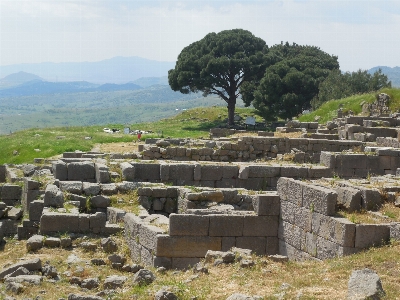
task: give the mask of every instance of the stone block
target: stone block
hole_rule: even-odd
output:
[[[155,253],[156,256],[173,257],[171,258],[184,257],[205,257],[208,250],[221,251],[221,237],[212,237],[198,236],[194,237],[182,236],[176,236],[172,237],[168,235],[159,235],[157,239],[157,247]]]
[[[322,165],[331,169],[335,168],[336,164],[336,154],[330,152],[326,152],[322,151],[320,157],[320,162]]]
[[[361,186],[357,186],[353,187],[361,191],[361,207],[366,210],[373,210],[373,211],[377,210],[381,207],[382,203],[383,202],[382,197],[378,189],[373,188],[369,188]]]
[[[236,247],[244,249],[251,249],[255,254],[260,255],[266,255],[267,239],[266,237],[252,236],[253,237],[246,236],[242,236],[244,237],[237,237],[236,240]]]
[[[214,236],[243,236],[243,228],[244,220],[243,216],[223,215],[209,215],[210,220],[209,231],[209,236],[213,237]]]
[[[169,217],[169,232],[170,236],[207,236],[209,231],[209,225],[210,221],[208,216],[204,216],[184,214],[171,214]]]
[[[67,164],[64,162],[60,160],[58,160],[52,163],[52,168],[53,174],[55,179],[57,179],[61,181],[68,180],[68,171]]]
[[[77,214],[58,213],[52,212],[47,212],[41,215],[40,222],[40,232],[43,236],[45,234],[69,232],[79,232],[79,215]]]
[[[303,230],[299,227],[284,221],[279,222],[278,234],[278,238],[285,241],[287,243],[299,250],[304,250],[305,248],[305,231]]]
[[[304,185],[302,190],[303,194],[303,201],[302,206],[309,209],[313,212],[318,212],[325,215],[334,215],[336,211],[337,194],[334,190],[318,186],[312,185]]]
[[[117,193],[118,192],[117,187],[115,183],[110,183],[106,184],[100,184],[100,186],[102,194],[107,195],[112,195]]]
[[[29,219],[32,221],[39,221],[43,212],[44,205],[44,201],[42,200],[36,200],[32,202],[31,202],[29,206]]]
[[[306,186],[300,181],[299,181],[289,178],[287,181],[287,191],[286,199],[291,202],[297,204],[298,206],[302,206],[303,204],[303,188]],[[278,194],[281,196],[279,193]]]
[[[276,177],[280,175],[281,171],[281,167],[277,165],[270,166],[266,165],[252,165],[248,166],[249,171],[248,178],[263,178]]]
[[[354,247],[355,239],[355,224],[344,218],[340,218],[325,216],[321,214],[317,213],[313,213],[312,227],[313,233],[317,234],[317,235],[334,242],[341,246],[350,247]]]
[[[335,189],[337,193],[337,206],[349,212],[353,212],[358,211],[361,209],[361,191],[353,188],[351,187],[337,187]]]
[[[281,169],[281,175],[282,177],[301,178],[308,178],[308,167],[292,166],[282,166]]]
[[[94,163],[86,161],[82,162],[72,162],[68,164],[68,180],[74,180],[94,182],[95,180],[95,172]]]
[[[192,269],[195,265],[201,261],[201,257],[192,257],[188,258],[188,257],[177,258],[173,257],[171,260],[172,263],[171,264],[172,269],[185,270]]]
[[[131,164],[127,162],[124,162],[120,164],[120,166],[122,177],[125,180],[129,181],[133,181],[136,179],[135,176],[135,170]]]
[[[374,246],[378,246],[384,244],[388,242],[390,238],[390,227],[386,224],[357,224],[355,232],[355,248],[366,248]]]
[[[165,187],[153,187],[152,190],[152,194],[151,196],[155,198],[166,198],[167,196],[167,188]]]
[[[3,201],[6,200],[21,200],[22,193],[22,189],[21,186],[17,185],[9,184],[5,184],[1,187],[1,198]]]
[[[279,253],[279,241],[278,237],[267,237],[266,254],[267,255],[274,255]]]
[[[59,181],[59,187],[61,191],[64,191],[75,194],[81,194],[82,192],[82,188],[83,186],[82,181]]]
[[[293,211],[290,212],[293,213],[294,211],[294,220],[293,224],[299,227],[305,231],[307,232],[311,232],[312,228],[312,213],[309,209],[302,207],[295,207]]]
[[[25,212],[29,211],[29,209],[30,203],[39,198],[39,197],[42,193],[42,191],[38,190],[27,190],[27,191],[23,193],[22,200],[22,205],[23,209]]]
[[[17,229],[19,221],[8,219],[2,219],[0,222],[0,231],[2,231],[2,235],[5,236],[14,236],[16,233],[17,235]]]
[[[90,215],[88,214],[79,214],[78,224],[79,230],[78,232],[83,233],[89,232],[90,230],[90,218],[89,220]]]
[[[237,179],[239,174],[239,170],[238,166],[223,166],[222,178],[225,179]]]
[[[169,180],[176,181],[184,179],[186,181],[193,181],[194,179],[194,170],[195,166],[192,164],[170,164],[169,171]]]
[[[302,206],[299,206],[289,201],[283,200],[281,200],[280,203],[280,217],[282,220],[292,224],[296,223],[295,222],[295,212]]]
[[[223,166],[213,165],[202,165],[201,168],[201,180],[208,180],[212,181],[221,180],[223,175]]]
[[[319,236],[317,236],[317,253],[316,257],[319,259],[323,260],[337,257],[338,255],[339,249],[339,245],[331,241]]]
[[[109,168],[104,164],[99,163],[95,163],[95,178],[97,183],[109,183],[110,181],[110,175]]]
[[[40,186],[40,182],[32,179],[28,177],[27,177],[25,178],[24,179],[24,191],[33,190],[39,190]]]
[[[101,190],[100,185],[97,183],[83,182],[82,185],[82,191],[83,191],[85,195],[90,196],[95,196],[99,194]]]
[[[260,216],[265,215],[279,215],[280,211],[280,198],[276,192],[270,192],[272,193],[258,195],[255,197],[253,197],[253,205],[255,213]]]
[[[98,213],[92,214],[89,217],[89,228],[94,231],[97,230],[95,231],[99,230],[97,233],[102,231],[106,224],[107,218],[106,214],[101,212],[96,212]]]
[[[159,257],[155,256],[153,259],[153,267],[157,268],[162,267],[166,268],[167,269],[171,269],[172,267],[172,258],[166,257]]]
[[[124,218],[126,213],[124,210],[113,207],[107,207],[107,220],[109,223],[116,224],[124,221]]]
[[[289,260],[297,261],[301,261],[308,260],[312,259],[312,256],[309,254],[294,247],[288,243],[282,240],[279,240],[279,254],[284,256],[288,256]]]
[[[215,182],[215,187],[218,188],[233,188],[237,187],[237,179],[232,179],[222,178],[222,180],[218,181]]]
[[[250,170],[249,166],[240,166],[239,171],[238,178],[241,179],[248,179],[249,175],[249,170]]]
[[[279,224],[278,216],[244,216],[243,223],[243,236],[253,237],[256,236],[262,237],[273,236],[277,237],[278,229],[278,222]]]
[[[44,200],[44,205],[47,207],[54,207],[58,208],[63,207],[64,202],[64,198],[63,194],[56,185],[48,184],[45,191]]]
[[[228,251],[232,249],[232,247],[235,247],[236,245],[236,238],[234,237],[222,237],[222,240],[221,251]]]
[[[140,244],[148,249],[149,249],[154,251],[157,247],[158,236],[164,233],[164,231],[159,227],[147,224],[141,224],[138,228],[138,237]],[[169,256],[167,255],[161,255],[157,254],[157,256]]]
[[[288,190],[288,181],[291,179],[284,177],[280,177],[277,182],[277,193],[281,200],[288,200],[289,193]]]
[[[1,184],[2,182],[6,182],[6,166],[4,165],[0,165],[0,180]]]
[[[106,196],[98,195],[99,196],[95,196],[91,198],[90,199],[90,204],[91,208],[107,208],[109,205],[110,207],[110,202],[111,202],[110,198]]]

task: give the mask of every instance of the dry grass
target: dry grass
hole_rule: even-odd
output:
[[[27,259],[37,257],[41,258],[42,262],[49,261],[51,265],[55,266],[61,275],[61,281],[54,283],[49,282],[45,279],[40,286],[29,286],[17,299],[34,298],[39,294],[45,299],[58,299],[66,296],[72,292],[84,294],[94,294],[102,290],[102,284],[97,289],[90,291],[84,291],[79,287],[70,285],[67,276],[62,274],[68,271],[82,278],[98,277],[102,283],[106,277],[110,275],[121,275],[129,277],[122,290],[118,290],[111,299],[154,299],[155,292],[164,287],[176,293],[180,299],[191,299],[196,296],[198,300],[215,299],[225,299],[230,295],[236,292],[250,295],[259,295],[267,299],[277,299],[279,294],[284,295],[284,299],[294,299],[301,294],[301,299],[346,299],[347,283],[352,270],[368,267],[376,271],[381,278],[383,287],[387,294],[386,299],[398,299],[400,295],[400,244],[394,244],[372,249],[355,255],[319,262],[312,261],[300,262],[279,263],[273,262],[265,257],[253,257],[256,262],[255,266],[248,269],[240,268],[238,263],[227,265],[213,266],[209,265],[209,274],[203,274],[196,276],[191,270],[185,271],[168,271],[164,274],[157,273],[152,267],[151,270],[157,275],[157,280],[152,284],[146,287],[136,287],[132,285],[132,274],[113,269],[109,265],[103,266],[95,266],[88,263],[93,257],[106,259],[108,255],[99,248],[97,252],[86,252],[77,246],[82,240],[75,240],[73,248],[68,250],[43,248],[35,253],[27,253],[25,249],[25,241],[8,240],[4,248],[0,253],[0,260],[3,265],[12,264],[23,258]],[[69,254],[75,254],[83,260],[80,264],[68,266],[65,262]],[[120,251],[128,256],[128,250],[122,237],[116,236]],[[99,244],[99,238],[92,236],[88,240]],[[77,274],[78,266],[84,267],[84,272]],[[281,285],[285,283],[289,285],[285,290]],[[4,287],[0,288],[4,293]]]
[[[99,144],[95,145],[94,150],[105,153],[129,153],[138,151],[138,146],[139,144],[143,144],[143,142],[139,142],[133,141],[135,142],[123,142],[109,143]]]

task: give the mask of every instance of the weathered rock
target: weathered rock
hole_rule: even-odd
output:
[[[127,279],[127,277],[123,276],[112,275],[107,277],[104,282],[104,288],[107,289],[112,289],[121,288],[126,281]]]
[[[167,291],[163,289],[162,289],[158,291],[157,292],[154,297],[154,300],[177,300],[178,298],[174,293]]]
[[[59,247],[61,242],[59,238],[51,237],[46,237],[48,238],[44,239],[44,243],[43,241],[44,246],[52,248],[57,247]]]
[[[42,281],[42,276],[36,275],[18,275],[20,276],[13,277],[9,277],[5,279],[5,283],[13,282],[14,283],[27,283],[36,285],[40,285]]]
[[[193,272],[196,273],[201,273],[208,274],[208,268],[206,268],[202,263],[198,263],[194,265]]]
[[[99,296],[89,295],[87,295],[75,294],[72,293],[68,295],[68,300],[103,300],[103,298]]]
[[[54,207],[58,208],[63,207],[64,199],[63,194],[56,185],[48,184],[45,191],[44,201],[44,205],[47,207]]]
[[[5,276],[5,278],[11,277],[15,277],[21,275],[29,275],[29,270],[24,267],[19,267],[18,269],[11,273]]]
[[[16,220],[20,219],[23,214],[23,210],[20,208],[12,207],[12,208],[8,210],[7,215],[8,219],[15,220]]]
[[[100,243],[102,248],[103,248],[103,251],[111,253],[116,251],[118,250],[118,246],[117,244],[112,238],[108,237],[109,238],[103,238]]]
[[[24,288],[25,287],[21,284],[16,282],[8,282],[6,285],[6,291],[12,292],[14,294],[18,294],[22,292]]]
[[[71,246],[72,245],[72,241],[71,237],[61,237],[60,242],[60,246],[63,248],[67,248]]]
[[[149,270],[145,269],[141,269],[135,274],[133,279],[133,283],[142,286],[151,284],[156,278],[154,274]]]
[[[91,258],[91,263],[94,265],[106,265],[106,263],[103,259],[97,258],[93,258],[92,260]]]
[[[223,253],[221,257],[225,264],[226,263],[233,263],[235,259],[236,256],[235,255],[233,252],[227,252]]]
[[[256,298],[247,295],[236,293],[234,294],[233,294],[226,299],[227,300],[255,300]]]
[[[3,279],[6,275],[10,274],[16,270],[21,267],[23,267],[29,270],[30,271],[34,271],[39,270],[42,268],[42,264],[40,259],[39,258],[35,258],[35,259],[28,260],[17,263],[5,268],[4,269],[0,271],[0,279]]]
[[[97,244],[90,242],[82,242],[80,245],[84,250],[89,251],[95,251],[97,248]]]
[[[357,270],[353,271],[350,277],[348,284],[348,290],[347,299],[352,300],[370,299],[375,300],[380,299],[386,295],[382,287],[381,281],[378,275],[372,270],[366,268],[362,270]]]
[[[42,275],[48,277],[54,278],[58,276],[58,274],[57,269],[53,266],[47,264],[42,267]]]
[[[133,273],[137,273],[139,270],[144,269],[143,266],[136,264],[132,264],[130,268],[131,268],[131,272]]]
[[[109,255],[108,258],[111,263],[121,264],[123,265],[125,263],[126,259],[122,254],[111,254],[113,255]]]
[[[67,264],[71,264],[78,263],[82,260],[79,257],[74,254],[70,254],[72,255],[69,255],[66,261]]]
[[[98,287],[100,283],[98,278],[87,278],[83,280],[82,279],[81,286],[83,288],[85,288],[90,290]]]
[[[240,267],[245,268],[251,267],[255,265],[254,261],[246,259],[242,260],[241,259],[240,266]]]
[[[26,243],[26,247],[28,251],[35,251],[42,248],[43,246],[43,241],[44,237],[40,235],[34,235],[28,239]]]
[[[74,276],[70,278],[69,281],[70,284],[75,284],[80,286],[82,282],[81,278],[79,277]]]

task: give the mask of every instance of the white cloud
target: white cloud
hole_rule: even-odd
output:
[[[48,0],[0,0],[0,65],[28,62],[55,61],[94,61],[117,56],[139,56],[152,59],[174,61],[185,46],[204,37],[207,33],[236,28],[243,28],[262,38],[270,45],[286,41],[318,46],[327,53],[337,55],[343,70],[353,70],[381,65],[395,66],[400,65],[396,52],[400,45],[396,38],[400,23],[400,1],[365,1],[311,0],[307,1],[293,0],[271,1],[193,1],[149,0],[145,1],[101,0],[72,1]]]

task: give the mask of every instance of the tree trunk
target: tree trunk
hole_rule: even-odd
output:
[[[230,97],[228,104],[228,122],[229,126],[233,126],[234,124],[235,107],[236,103],[236,97],[234,96],[232,97]]]

